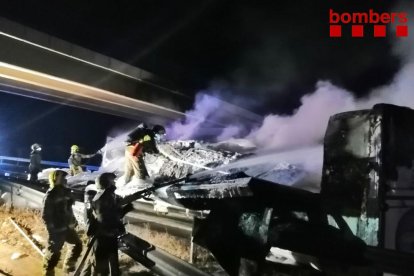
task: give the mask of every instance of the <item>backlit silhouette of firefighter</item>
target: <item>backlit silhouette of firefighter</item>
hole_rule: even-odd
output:
[[[97,189],[97,193],[86,191],[85,199],[85,203],[87,219],[87,234],[95,238],[93,245],[93,256],[88,264],[82,272],[82,275],[120,275],[118,256],[118,237],[126,232],[125,228],[122,221],[122,217],[129,211],[133,209],[132,203],[125,204],[123,199],[115,194],[115,174],[111,173],[103,173],[96,179],[95,184]]]
[[[29,167],[29,171],[30,175],[29,176],[29,180],[32,182],[36,182],[38,179],[38,174],[41,170],[41,149],[42,151],[41,145],[40,145],[36,143],[32,145],[31,144],[30,162]]]
[[[65,187],[67,183],[66,179],[67,173],[61,170],[55,170],[50,173],[49,178],[50,187],[45,196],[43,203],[42,217],[46,225],[47,231],[49,235],[47,249],[44,257],[43,270],[43,275],[54,275],[54,269],[58,263],[60,258],[62,248],[65,242],[72,245],[68,251],[64,263],[63,269],[65,274],[75,271],[76,262],[82,251],[82,243],[78,235],[75,230],[77,223],[73,213],[72,206],[74,202],[69,191]]]
[[[160,138],[166,134],[165,128],[160,125],[155,125],[152,129],[148,129],[144,124],[142,127],[139,127],[129,134],[126,143],[127,143],[125,153],[125,172],[124,176],[125,184],[129,182],[134,174],[139,180],[144,180],[149,176],[145,165],[144,158],[144,153],[154,153],[158,154],[159,152],[156,145],[156,141],[162,140]]]

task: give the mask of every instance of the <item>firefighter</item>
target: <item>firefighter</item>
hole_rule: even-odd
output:
[[[47,248],[44,256],[43,271],[43,275],[54,275],[54,269],[58,263],[60,258],[61,250],[65,242],[72,245],[66,255],[63,267],[65,274],[75,271],[76,262],[82,251],[82,243],[78,235],[75,230],[77,223],[73,213],[72,206],[74,202],[71,196],[70,191],[66,189],[66,179],[67,173],[62,170],[53,170],[49,176],[49,181],[50,187],[45,196],[43,203],[42,217],[46,225],[47,231],[49,236]]]
[[[126,232],[125,228],[121,219],[128,211],[132,210],[132,204],[130,203],[123,205],[123,199],[115,194],[115,181],[116,175],[112,173],[103,173],[96,179],[95,184],[98,191],[91,201],[90,197],[94,193],[86,192],[85,197],[87,204],[84,206],[91,209],[86,211],[88,228],[86,233],[90,236],[94,236],[96,240],[93,245],[93,256],[89,264],[82,273],[82,275],[120,275],[118,256],[118,237]]]
[[[82,160],[87,158],[91,158],[97,155],[97,154],[101,154],[101,150],[93,154],[81,154],[79,151],[79,146],[75,145],[71,145],[71,154],[68,160],[68,162],[70,169],[70,175],[73,176],[82,172],[83,172],[82,165]]]
[[[149,176],[145,165],[144,158],[144,153],[154,153],[158,154],[159,150],[157,149],[156,142],[161,140],[161,139],[165,134],[166,132],[164,127],[160,125],[155,125],[152,129],[148,129],[144,124],[143,127],[139,127],[129,134],[126,142],[125,157],[125,169],[124,180],[126,185],[134,175],[141,180],[146,180]]]
[[[41,145],[34,143],[31,147],[30,159],[29,170],[29,180],[32,182],[37,182],[38,178],[38,174],[41,170]]]

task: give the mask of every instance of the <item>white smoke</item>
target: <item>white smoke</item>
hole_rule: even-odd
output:
[[[330,115],[342,112],[361,109],[369,109],[378,103],[387,103],[414,108],[414,35],[409,33],[408,37],[396,37],[395,26],[390,26],[391,33],[388,35],[393,38],[393,53],[399,56],[402,60],[402,67],[395,75],[392,81],[388,84],[369,91],[368,96],[358,99],[354,98],[352,91],[348,91],[328,81],[321,81],[317,82],[315,91],[302,97],[300,101],[302,105],[289,116],[274,114],[266,115],[261,124],[250,131],[248,135],[240,136],[242,127],[241,123],[235,124],[230,124],[219,132],[216,137],[218,141],[234,138],[244,138],[250,141],[259,149],[281,149],[302,147],[320,143],[323,138]],[[192,115],[211,113],[216,112],[222,108],[221,101],[215,102],[214,108],[208,101],[197,101],[195,109],[191,111]],[[403,11],[408,13],[408,26],[409,32],[414,30],[414,4],[410,1],[404,1],[395,6],[394,10],[399,12]],[[197,129],[205,120],[195,120],[194,118],[180,125],[184,133],[188,133],[188,130]],[[192,135],[184,135],[185,138],[192,138]],[[210,107],[208,109],[204,104]]]
[[[260,149],[278,149],[300,147],[316,144],[322,141],[330,115],[342,112],[360,109],[368,109],[378,103],[387,103],[414,108],[414,62],[406,60],[403,66],[390,84],[372,90],[366,98],[356,99],[351,92],[335,85],[328,81],[318,81],[315,91],[302,97],[300,107],[291,116],[272,114],[266,116],[260,126],[251,131],[245,138],[252,142]],[[195,110],[189,111],[190,115],[185,122],[177,122],[172,125],[173,132],[181,135],[174,137],[180,139],[192,139],[195,132],[200,129],[210,115],[221,109],[220,101],[214,100],[216,98],[204,95],[196,100]],[[239,134],[242,127],[238,124],[232,125],[221,129],[217,136],[218,141],[234,138],[240,138]]]
[[[120,174],[123,172],[124,162],[124,156],[125,142],[129,133],[133,130],[132,129],[128,131],[120,133],[114,137],[108,137],[105,146],[101,150],[103,154],[102,159],[101,167],[103,171],[116,172],[114,173]]]
[[[219,142],[231,139],[235,137],[238,137],[241,131],[241,129],[239,126],[233,125],[229,125],[231,126],[226,127],[217,138],[218,143]]]
[[[197,94],[195,101],[194,109],[186,112],[186,117],[184,122],[178,121],[172,123],[167,129],[167,134],[170,139],[178,139],[183,140],[193,138],[203,125],[214,112],[216,112],[220,105],[219,99],[205,94]]]
[[[258,147],[271,148],[280,148],[296,146],[304,146],[317,143],[323,139],[329,117],[333,114],[351,110],[364,109],[370,109],[374,105],[378,103],[387,103],[414,108],[414,36],[409,33],[408,37],[396,37],[394,25],[389,28],[394,32],[389,35],[393,38],[393,53],[397,55],[401,58],[402,67],[395,75],[390,84],[375,88],[365,98],[357,99],[353,97],[352,91],[347,91],[327,81],[317,83],[316,90],[312,93],[301,98],[301,106],[296,110],[292,116],[268,115],[260,128],[253,131],[246,137],[253,141]],[[406,1],[398,4],[393,10],[400,12],[403,11],[408,13],[408,27],[409,31],[414,31],[414,3]]]
[[[326,81],[321,81],[317,83],[315,91],[311,94],[303,96],[301,100],[301,106],[296,110],[292,116],[267,115],[261,127],[251,132],[246,138],[254,142],[258,148],[274,148],[278,149],[307,146],[320,142],[323,138],[329,117],[337,113],[353,110],[362,109],[368,109],[378,103],[387,103],[414,108],[414,61],[406,61],[405,64],[395,76],[393,81],[389,84],[372,90],[368,96],[362,99],[357,99],[353,97],[351,93]]]
[[[270,115],[266,116],[261,127],[251,132],[246,138],[254,142],[257,148],[265,148],[280,149],[306,146],[315,144],[321,140],[330,116],[336,113],[354,109],[355,107],[355,101],[350,92],[335,86],[326,81],[318,81],[316,90],[313,94],[306,95],[301,98],[301,106],[296,110],[292,116]]]
[[[269,114],[263,118],[262,122],[253,127],[244,125],[239,115],[246,112],[242,108],[237,109],[233,106],[229,109],[230,104],[217,99],[217,88],[212,88],[212,95],[207,95],[208,91],[204,91],[196,96],[194,108],[186,113],[186,120],[172,123],[167,129],[167,134],[170,139],[195,139],[202,131],[206,132],[205,125],[210,121],[217,121],[226,122],[222,127],[206,129],[209,134],[213,134],[217,141],[223,141],[235,138],[243,138],[255,145],[257,149],[264,150],[274,149],[279,150],[299,148],[311,146],[322,142],[330,116],[342,112],[361,109],[369,109],[377,103],[387,103],[414,108],[414,36],[409,34],[408,38],[397,38],[395,34],[389,34],[396,39],[393,43],[393,52],[402,58],[402,67],[395,75],[393,80],[387,85],[375,88],[365,97],[357,100],[353,95],[352,91],[348,91],[326,80],[317,82],[314,91],[302,97],[300,101],[301,105],[290,115]],[[409,30],[414,30],[414,3],[396,6],[396,11],[407,11]],[[227,112],[231,110],[231,118],[224,118],[223,112],[224,108]],[[117,137],[117,141],[110,143],[115,145],[125,138]],[[257,119],[253,113],[249,118]],[[247,128],[251,130],[246,132]]]
[[[408,20],[407,24],[408,28],[408,36],[403,38],[399,37],[396,37],[396,26],[398,23],[391,25],[390,29],[392,33],[391,37],[393,38],[393,53],[400,57],[404,65],[410,63],[414,61],[414,34],[413,36],[414,28],[414,2],[407,0],[405,1],[399,1],[392,10],[394,12],[406,12],[407,14]]]
[[[262,117],[247,110],[230,103],[224,101],[218,98],[215,94],[221,93],[215,89],[211,93],[212,95],[205,94],[205,91],[198,93],[195,100],[194,109],[186,112],[186,117],[184,121],[176,121],[167,127],[167,135],[169,139],[177,139],[182,140],[189,139],[206,138],[213,139],[220,141],[235,137],[239,137],[247,134],[252,125],[258,125],[262,122]]]

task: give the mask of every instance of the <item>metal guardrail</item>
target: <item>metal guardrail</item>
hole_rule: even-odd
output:
[[[2,198],[6,201],[10,201],[13,205],[23,208],[41,209],[41,208],[44,195],[44,193],[25,186],[20,184],[16,184],[8,181],[5,179],[0,178],[0,195],[2,195],[6,198]]]
[[[147,256],[157,264],[150,270],[160,275],[169,276],[181,275],[184,276],[207,276],[208,274],[195,267],[189,263],[184,261],[158,248],[156,250],[148,252]],[[29,187],[19,184],[7,179],[0,178],[0,194],[10,193],[12,202],[24,208],[31,208],[38,209],[42,207],[42,204],[44,193]],[[181,217],[183,221],[181,222],[176,222],[175,225],[169,225],[175,219],[171,218],[164,220],[160,219],[161,222],[153,218],[158,216],[154,214],[152,219],[164,229],[169,229],[168,226],[172,229],[175,227],[181,228],[181,230],[188,234],[187,238],[191,236],[191,228],[189,228],[190,218],[185,219],[184,215],[175,213],[172,217]],[[141,219],[145,222],[145,220],[152,216],[148,214],[144,215],[142,213],[150,213],[149,208],[150,203],[145,203],[137,201],[134,204],[135,210],[131,212],[127,218],[130,223],[134,224],[134,218],[141,215]],[[83,219],[83,203],[77,201],[73,206],[74,213],[82,227]],[[155,223],[150,221],[146,221],[146,223]],[[145,209],[141,214],[140,209]],[[157,217],[162,219],[162,216]]]
[[[145,203],[137,201],[133,204],[134,206],[134,210],[126,215],[125,219],[128,223],[136,225],[137,224],[143,224],[147,225],[152,229],[160,231],[166,231],[170,234],[174,236],[190,239],[191,238],[193,219],[189,217],[186,217],[183,213],[180,215],[172,213],[158,215],[152,208],[152,203]]]
[[[133,204],[134,210],[128,213],[125,218],[127,223],[136,224],[147,224],[152,228],[158,230],[167,230],[170,234],[190,239],[191,235],[193,219],[185,214],[185,209],[169,208],[167,214],[160,214],[154,211],[153,205],[152,201],[137,200]],[[23,208],[41,209],[44,195],[46,188],[42,186],[32,188],[5,178],[0,178],[0,195],[4,193],[8,193],[9,199],[16,206]],[[74,212],[80,224],[83,220],[83,202],[77,202],[73,206]]]
[[[3,167],[8,167],[8,172],[22,172],[18,169],[22,168],[27,169],[31,159],[6,156],[0,156],[0,170],[2,166]],[[45,167],[62,168],[69,168],[68,163],[51,161],[41,161],[41,165]],[[92,171],[96,171],[100,168],[98,166],[86,165],[83,166],[88,170]],[[14,167],[18,170],[10,169]]]

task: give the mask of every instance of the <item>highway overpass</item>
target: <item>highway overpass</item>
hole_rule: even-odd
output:
[[[143,120],[154,123],[183,118],[183,112],[191,107],[193,99],[180,92],[173,84],[158,77],[151,73],[120,61],[89,50],[0,17],[0,91],[73,106],[79,107],[132,119]]]
[[[0,92],[4,92],[72,106],[154,124],[159,123],[165,123],[185,117],[184,111],[192,109],[193,99],[193,93],[183,93],[172,83],[162,79],[149,72],[65,41],[0,17]],[[236,119],[245,123],[260,124],[264,118],[247,110],[227,102],[220,101],[220,117],[212,121],[208,120],[205,125],[206,129],[215,128],[221,128],[234,123]]]

